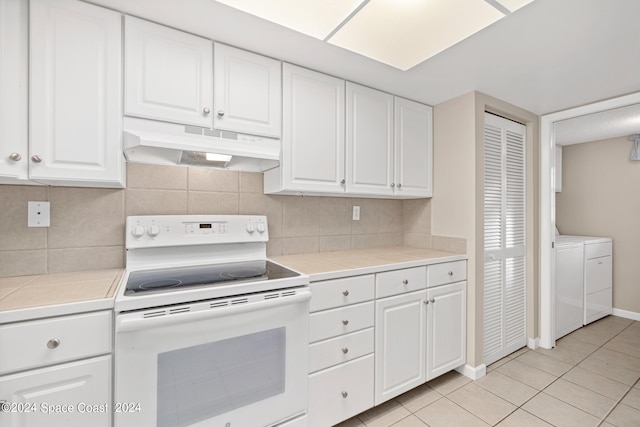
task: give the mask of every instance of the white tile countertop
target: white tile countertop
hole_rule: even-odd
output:
[[[0,278],[0,324],[25,320],[113,308],[113,296],[123,273],[123,269],[102,270]]]
[[[309,275],[312,282],[338,278],[427,265],[432,264],[466,259],[468,255],[431,249],[408,247],[403,246],[330,252],[301,254],[271,257],[273,261],[300,272]]]

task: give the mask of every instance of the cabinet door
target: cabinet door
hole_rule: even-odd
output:
[[[0,183],[12,183],[16,180],[28,180],[28,39],[28,0],[0,0]]]
[[[281,161],[283,190],[327,192],[339,193],[344,191],[345,174],[344,103],[345,81],[336,78],[288,64],[283,64],[283,118],[282,157]]]
[[[401,98],[395,96],[395,174],[396,194],[403,196],[432,197],[433,149],[432,138],[432,107]]]
[[[276,60],[242,50],[216,43],[214,47],[214,127],[218,129],[279,138],[281,134],[281,63]]]
[[[425,356],[426,342],[426,291],[419,291],[382,299],[376,301],[376,318],[375,329],[376,333],[375,350],[375,405],[380,404],[425,382],[426,378],[425,372],[426,366]]]
[[[346,169],[347,192],[352,193],[383,195],[393,195],[393,177],[393,96],[386,93],[352,83],[346,82],[347,104],[346,133],[347,134]]]
[[[135,18],[126,15],[125,20],[125,114],[134,116],[212,128],[213,88],[213,46],[210,40]]]
[[[427,294],[429,303],[427,310],[428,314],[427,345],[427,370],[426,379],[430,380],[455,368],[465,363],[466,359],[466,281],[428,289]]]
[[[30,178],[53,184],[124,187],[124,159],[122,154],[121,49],[121,15],[116,12],[75,0],[32,0],[30,4],[30,151],[31,157]]]
[[[0,400],[6,400],[9,406],[8,410],[0,411],[0,425],[8,427],[83,427],[87,426],[98,427],[107,427],[111,425],[111,414],[113,410],[111,403],[111,356],[104,356],[96,358],[0,377]]]

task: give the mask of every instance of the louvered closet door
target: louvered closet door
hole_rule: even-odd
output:
[[[485,112],[485,122],[484,231],[484,363],[487,365],[513,352],[526,345],[525,256],[525,143],[526,127],[520,124]]]

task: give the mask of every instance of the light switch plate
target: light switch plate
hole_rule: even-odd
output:
[[[353,206],[353,210],[352,219],[353,220],[357,221],[360,220],[360,207],[358,206]]]
[[[50,202],[42,201],[28,201],[28,227],[50,227]]]

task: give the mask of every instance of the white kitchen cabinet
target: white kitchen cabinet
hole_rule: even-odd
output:
[[[402,197],[432,197],[433,189],[432,181],[433,167],[433,128],[432,107],[402,98],[394,97],[394,107],[395,111],[394,118],[395,151],[394,158],[394,195]]]
[[[0,342],[7,343],[0,354],[0,400],[3,404],[3,409],[0,413],[0,425],[13,427],[66,426],[110,426],[112,418],[112,358],[112,311],[107,311],[94,312],[0,325]]]
[[[280,166],[265,172],[264,179],[265,193],[295,194],[302,192],[327,193],[345,193],[345,177],[344,173],[345,161],[345,81],[340,79],[289,64],[284,63],[282,71],[283,75],[283,118],[282,151]]]
[[[346,91],[346,193],[370,194],[379,196],[390,195],[394,194],[393,173],[394,162],[393,158],[394,136],[393,132],[394,118],[394,100],[392,95],[347,81]]]
[[[426,340],[427,356],[426,377],[427,381],[432,379],[464,364],[466,360],[466,281],[440,286],[427,289],[427,336]]]
[[[117,12],[76,0],[30,0],[30,97],[29,132],[30,158],[29,175],[31,180],[51,184],[77,186],[124,187],[125,170],[122,152],[122,138],[121,15]]]
[[[28,179],[28,26],[28,0],[0,0],[0,184],[20,183]]]
[[[222,130],[279,138],[281,134],[282,112],[282,104],[281,63],[276,60],[222,44],[214,43],[214,128]]]
[[[426,310],[426,291],[418,291],[376,300],[375,383],[375,404],[378,405],[424,383],[426,379],[426,329],[427,325]]]
[[[212,123],[213,93],[213,46],[210,40],[126,15],[125,20],[125,114],[139,117],[210,128]]]

